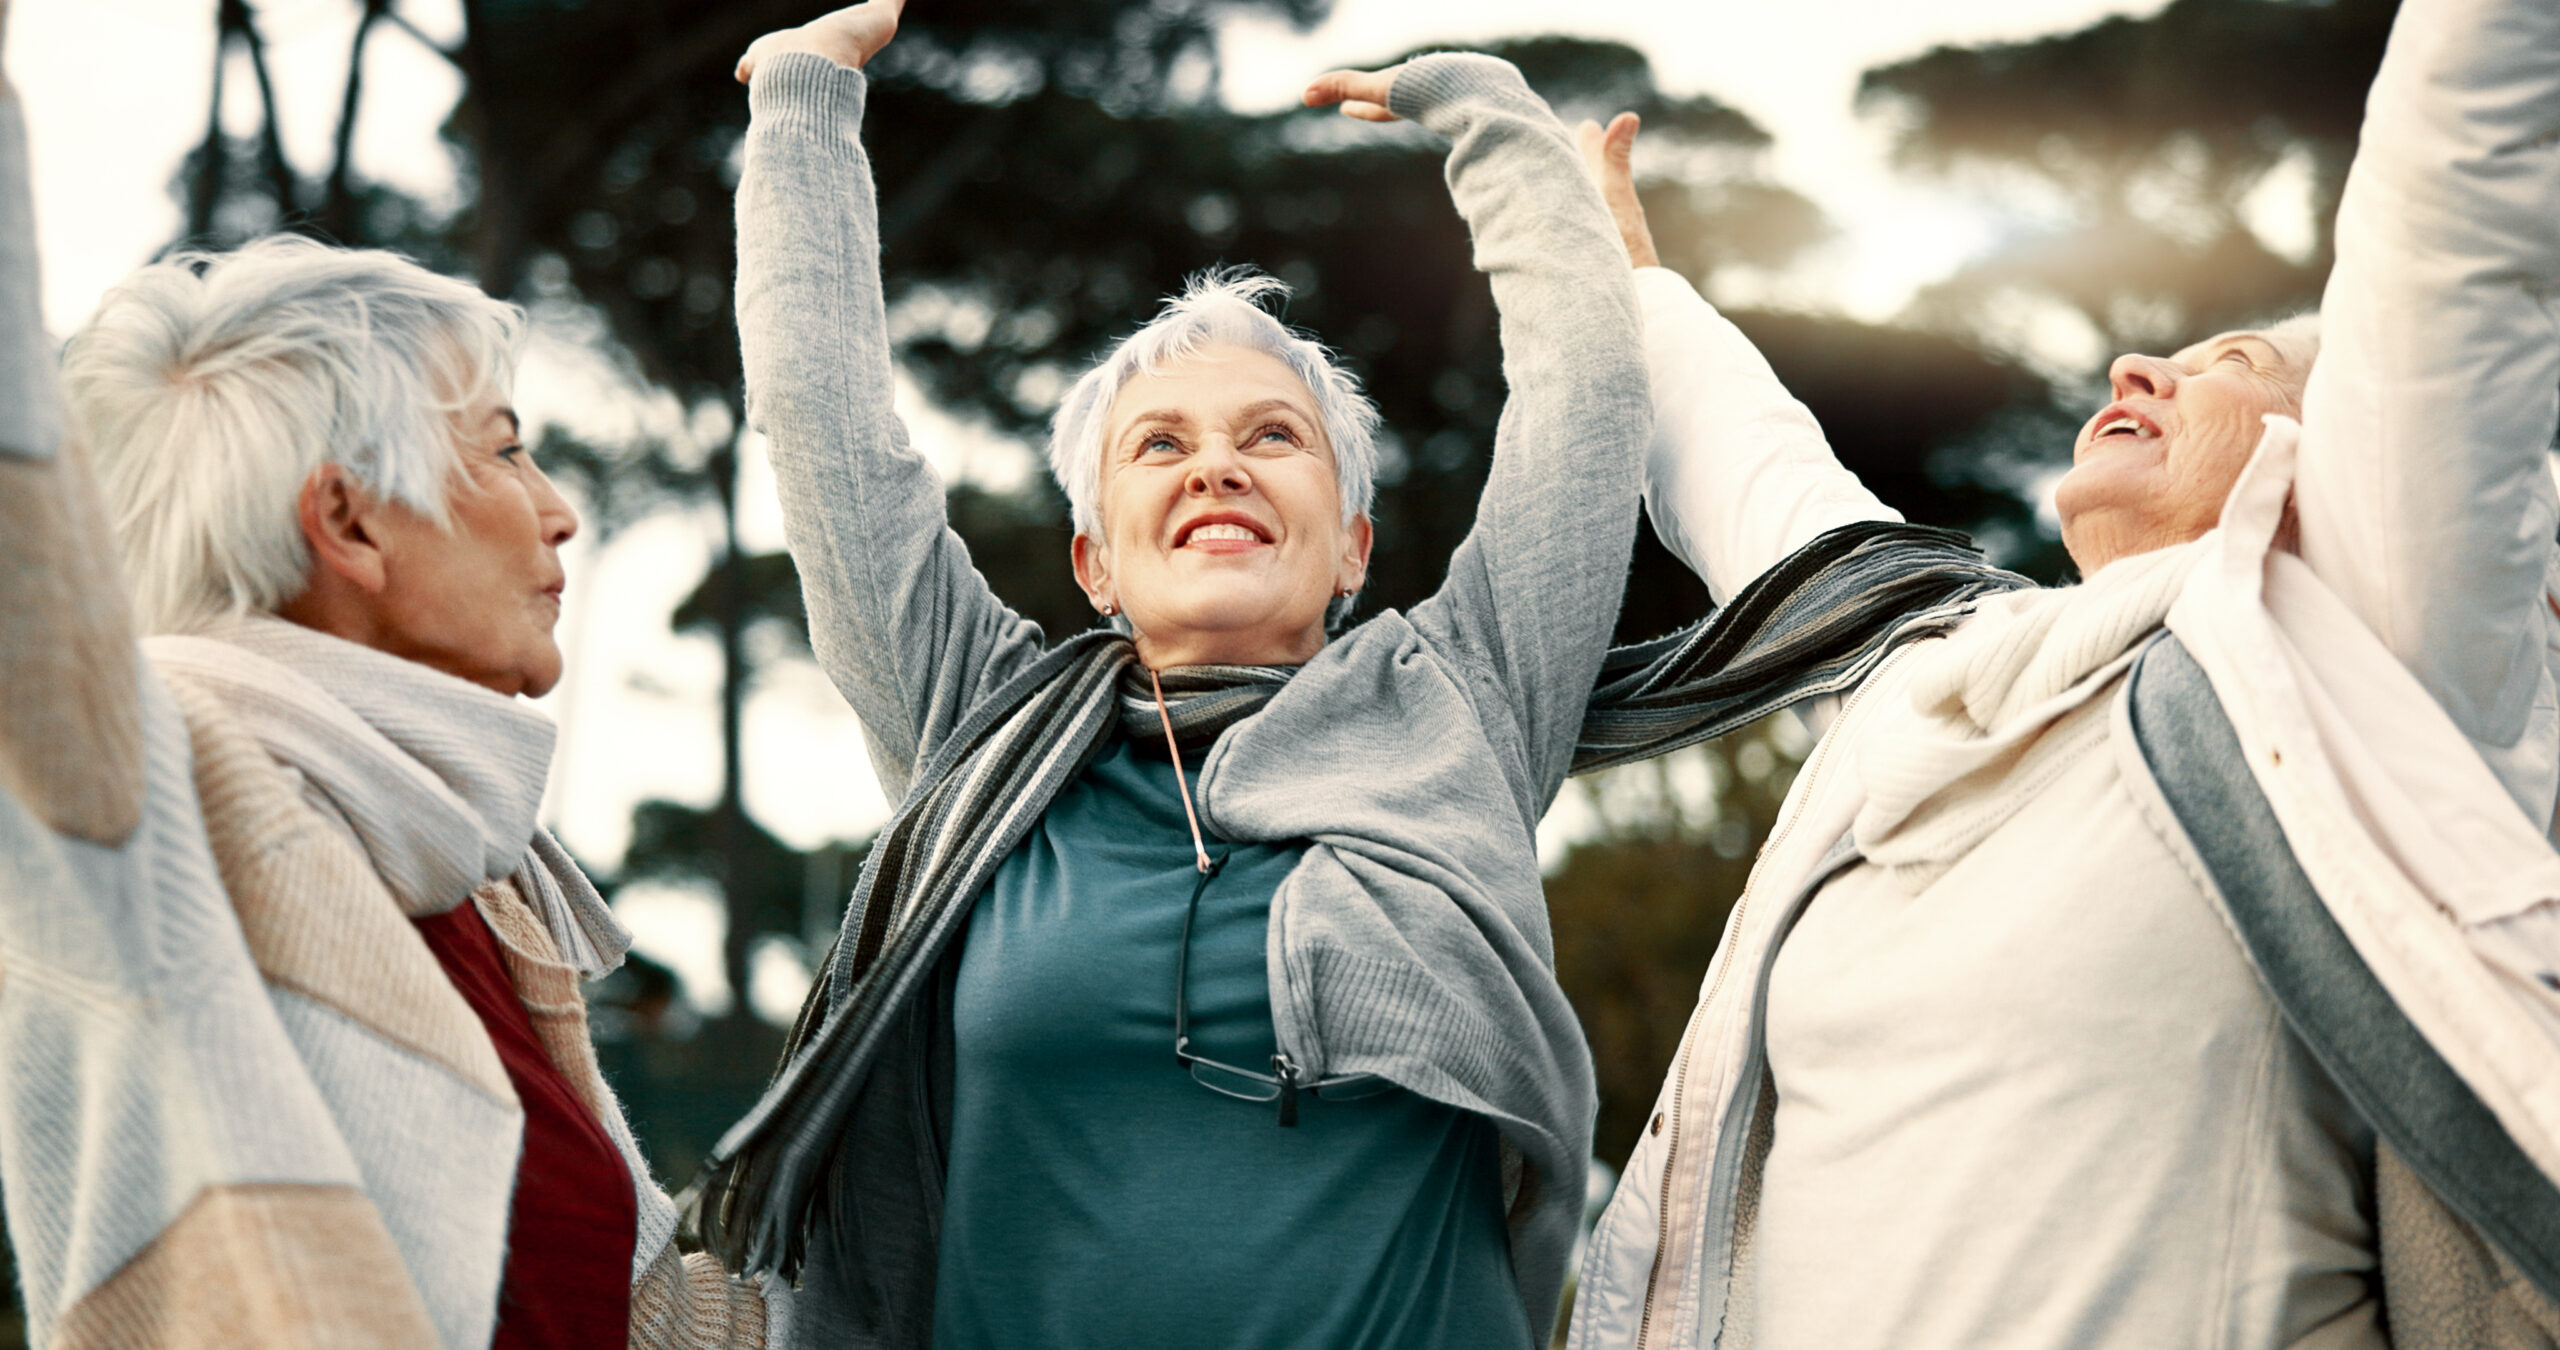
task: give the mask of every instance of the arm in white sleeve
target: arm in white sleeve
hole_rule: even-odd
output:
[[[2323,348],[2306,389],[2297,491],[2303,557],[2424,683],[2469,737],[2491,750],[2512,745],[2526,730],[2545,667],[2544,592],[2560,504],[2545,464],[2560,401],[2560,79],[2560,4],[2547,0],[2408,0],[2394,26],[2337,219],[2337,261],[2323,298]]]
[[[1786,390],[1757,349],[1681,277],[1656,266],[1636,272],[1656,422],[1646,465],[1645,506],[1662,542],[1707,582],[1716,603],[1723,604],[1767,568],[1831,528],[1865,520],[1901,521],[1836,460],[1813,414]]]

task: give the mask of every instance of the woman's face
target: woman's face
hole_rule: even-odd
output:
[[[578,517],[523,446],[515,413],[493,396],[457,417],[458,473],[450,487],[444,528],[398,502],[375,510],[368,528],[380,556],[382,585],[372,596],[368,644],[506,694],[541,695],[558,683],[563,658],[553,636],[566,581],[557,550],[578,530]]]
[[[2115,400],[2088,421],[2075,442],[2074,467],[2059,481],[2055,498],[2066,548],[2085,577],[2115,559],[2186,542],[2210,530],[2263,431],[2262,418],[2269,413],[2298,416],[2312,355],[2306,344],[2281,342],[2257,331],[2215,336],[2166,358],[2123,355],[2109,369]]]
[[[1103,537],[1077,536],[1072,555],[1079,582],[1098,609],[1126,612],[1143,660],[1155,668],[1213,663],[1300,664],[1324,645],[1326,606],[1363,582],[1372,533],[1365,515],[1344,524],[1333,453],[1311,391],[1287,364],[1257,349],[1210,346],[1151,375],[1142,371],[1122,386],[1105,420],[1098,501]]]

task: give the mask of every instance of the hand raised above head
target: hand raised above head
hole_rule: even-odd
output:
[[[1641,120],[1632,112],[1618,114],[1604,129],[1598,123],[1586,120],[1577,128],[1577,138],[1588,174],[1600,189],[1635,268],[1661,265],[1632,175],[1631,154]]]
[[[1313,108],[1339,104],[1344,115],[1373,122],[1400,121],[1388,108],[1388,97],[1396,76],[1405,68],[1399,64],[1374,72],[1344,69],[1328,72],[1314,79],[1302,94],[1304,104]]]
[[[801,26],[769,33],[755,40],[741,57],[733,74],[741,84],[749,82],[756,68],[764,61],[785,52],[802,51],[824,56],[842,66],[859,70],[895,36],[905,0],[869,0],[830,12]]]

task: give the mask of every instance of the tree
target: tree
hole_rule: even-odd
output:
[[[1938,326],[1978,330],[2002,294],[2024,292],[2069,304],[2116,350],[2167,345],[2314,304],[2330,260],[2328,232],[2397,0],[2177,0],[2150,18],[2113,17],[2073,33],[2012,43],[1937,50],[1865,73],[1859,87],[1860,106],[1904,119],[1897,156],[1915,170],[2028,184],[2063,203],[2066,220],[1966,269],[1922,296],[1920,316]],[[2245,203],[2273,170],[2290,160],[2306,166],[2315,242],[2306,257],[2290,258],[2271,250],[2246,223]]]
[[[888,295],[904,368],[938,403],[1031,444],[1070,378],[1198,267],[1251,261],[1296,287],[1287,317],[1327,338],[1369,385],[1389,425],[1377,508],[1381,540],[1365,605],[1406,606],[1433,590],[1472,516],[1504,390],[1490,296],[1442,185],[1440,150],[1417,132],[1355,127],[1326,112],[1238,116],[1215,104],[1214,23],[1246,8],[1304,21],[1321,11],[1313,0],[1080,0],[1050,5],[955,0],[914,21],[876,65],[865,131],[880,182]],[[591,311],[609,351],[688,410],[690,432],[669,441],[600,446],[551,428],[543,457],[580,488],[596,533],[668,504],[709,504],[727,526],[730,546],[671,621],[714,638],[723,650],[723,780],[711,808],[644,803],[620,877],[700,877],[716,884],[731,914],[723,962],[743,996],[752,944],[767,933],[803,940],[813,877],[841,890],[859,849],[796,855],[747,816],[737,734],[761,624],[805,648],[805,618],[788,558],[747,555],[735,545],[736,454],[745,417],[729,291],[734,265],[728,208],[747,108],[729,64],[753,35],[805,16],[799,0],[638,0],[608,7],[565,0],[467,0],[468,35],[450,56],[468,83],[448,133],[466,166],[464,208],[437,221],[336,166],[317,181],[254,172],[261,150],[217,140],[204,216],[220,238],[279,225],[400,247],[531,303]],[[1830,429],[1841,457],[1913,518],[2035,535],[2016,494],[1962,464],[2007,419],[2051,405],[2031,373],[1946,336],[1800,315],[1734,315]],[[1643,840],[1632,825],[1575,857],[1557,877],[1557,938],[1567,980],[1625,1083],[1653,1077],[1684,1012],[1665,991],[1692,988],[1740,855],[1735,822],[1758,822],[1755,776],[1727,774],[1732,801],[1707,836]],[[1543,37],[1500,46],[1568,117],[1640,110],[1664,174],[1644,187],[1666,258],[1703,284],[1725,265],[1779,265],[1826,228],[1812,204],[1760,174],[1765,132],[1714,99],[1663,96],[1641,54],[1615,44]],[[1019,493],[953,484],[951,516],[1000,595],[1058,635],[1092,621],[1067,572],[1064,502],[1042,479]],[[684,1166],[771,1060],[742,996],[712,1051],[633,1070],[682,1080],[681,1125],[649,1131],[663,1165]],[[1706,612],[1705,588],[1648,536],[1638,545],[1620,635],[1650,637]],[[1640,1035],[1609,1010],[1617,987],[1654,989]],[[1649,937],[1674,914],[1698,951]],[[1698,755],[1744,756],[1760,731]],[[1702,874],[1708,889],[1655,904]]]
[[[737,433],[744,424],[744,391],[730,315],[734,258],[726,208],[745,120],[745,98],[729,76],[735,57],[756,34],[806,18],[805,3],[671,0],[590,7],[570,0],[466,0],[468,94],[455,120],[480,182],[472,207],[455,226],[491,290],[530,286],[595,306],[640,373],[717,429],[698,461],[649,452],[598,458],[598,477],[645,467],[678,492],[716,500],[725,548],[692,609],[722,647],[721,786],[710,819],[708,861],[731,910],[723,962],[733,989],[745,991],[750,948],[759,931],[754,896],[783,887],[744,808],[740,724],[752,675],[744,635],[762,604],[736,534]],[[1246,8],[1307,22],[1320,11],[1308,0],[1177,0],[1145,6],[957,0],[902,38],[871,72],[916,117],[873,119],[875,145],[935,135],[936,165],[884,193],[885,215],[909,228],[935,212],[953,176],[975,173],[973,147],[991,146],[1016,92],[1032,89],[1087,107],[1163,108],[1182,101],[1185,73],[1212,59],[1215,20]]]
[[[1557,973],[1592,1047],[1600,1104],[1593,1145],[1598,1156],[1620,1170],[1649,1121],[1648,1115],[1701,991],[1701,984],[1757,854],[1811,738],[1793,714],[1783,714],[1665,759],[1634,765],[1573,784],[1602,822],[1595,836],[1572,846],[1548,873],[1545,892],[1553,918]]]
[[[1382,533],[1366,604],[1406,606],[1430,592],[1471,517],[1504,391],[1490,302],[1440,178],[1440,153],[1423,138],[1352,127],[1322,111],[1239,117],[1214,105],[1197,36],[1220,10],[1088,2],[1032,12],[997,6],[913,22],[877,64],[865,131],[880,186],[885,280],[904,368],[937,402],[1032,443],[1072,375],[1197,267],[1252,261],[1297,288],[1287,316],[1335,343],[1378,397],[1390,428],[1377,511]],[[461,126],[544,125],[543,137],[475,147],[483,191],[464,228],[492,276],[520,266],[529,285],[597,305],[646,378],[714,408],[731,428],[741,405],[729,315],[730,242],[725,211],[745,109],[726,63],[773,15],[662,3],[648,43],[594,30],[596,12],[520,0],[477,16],[505,33],[478,62]],[[1742,318],[1839,432],[1843,454],[1920,518],[1969,522],[2024,509],[2001,488],[1933,476],[1929,457],[2039,386],[2023,372],[1945,339],[1772,314]],[[1648,187],[1666,248],[1699,278],[1735,260],[1772,266],[1821,233],[1818,211],[1757,173],[1766,133],[1721,103],[1662,96],[1640,54],[1615,44],[1548,38],[1500,46],[1568,116],[1638,109],[1682,179]],[[1017,494],[953,485],[952,518],[1000,595],[1056,635],[1092,622],[1066,568],[1065,504],[1044,480]],[[726,655],[725,744],[731,746],[748,679],[745,631],[768,620],[807,641],[788,559],[731,554],[678,610],[678,622],[718,636]],[[704,851],[732,908],[728,969],[742,989],[747,949],[799,884],[744,817],[734,749]],[[1649,637],[1705,612],[1704,587],[1649,541],[1628,592],[1621,633]],[[723,443],[690,490],[725,493],[735,478]],[[599,483],[663,460],[593,455]],[[585,68],[653,74],[562,80],[563,49]]]
[[[351,149],[362,107],[362,62],[376,28],[388,26],[448,57],[392,9],[391,0],[352,0],[359,12],[328,166],[317,178],[299,175],[284,154],[264,38],[248,0],[218,0],[212,90],[205,137],[182,165],[177,186],[186,222],[181,242],[223,248],[283,228],[332,239],[403,248],[432,257],[439,253],[415,203],[396,192],[356,179]],[[224,90],[235,51],[246,57],[258,94],[261,120],[248,137],[231,137],[221,125]]]

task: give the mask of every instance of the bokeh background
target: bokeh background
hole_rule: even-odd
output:
[[[2000,561],[2052,580],[2067,576],[2048,502],[2077,422],[2104,401],[2104,361],[2310,307],[2329,262],[2328,224],[2396,0],[1789,0],[914,0],[869,108],[903,411],[949,481],[954,520],[1001,595],[1060,634],[1090,621],[1067,570],[1065,508],[1037,459],[1044,421],[1076,372],[1195,268],[1253,262],[1296,288],[1286,317],[1326,338],[1368,382],[1388,420],[1370,610],[1427,595],[1469,521],[1504,392],[1491,308],[1425,138],[1295,107],[1309,76],[1449,45],[1508,55],[1568,119],[1642,113],[1638,169],[1664,258],[1728,311],[1827,427],[1841,458],[1912,519],[1971,529]],[[590,991],[604,1060],[663,1176],[678,1186],[761,1085],[872,834],[887,814],[849,714],[814,666],[761,446],[742,429],[729,202],[747,107],[729,69],[752,37],[817,13],[812,0],[14,0],[4,59],[31,117],[48,325],[67,335],[121,274],[177,245],[225,246],[277,229],[402,250],[526,305],[536,319],[517,402],[583,513],[562,631],[572,674],[546,701],[564,732],[546,815],[640,936],[632,965]],[[1635,1138],[1753,853],[1812,735],[1788,714],[1716,743],[1573,785],[1541,831],[1559,966],[1601,1068],[1600,1162],[1614,1167]],[[1647,637],[1702,615],[1705,590],[1646,536],[1631,574],[1620,634]]]

